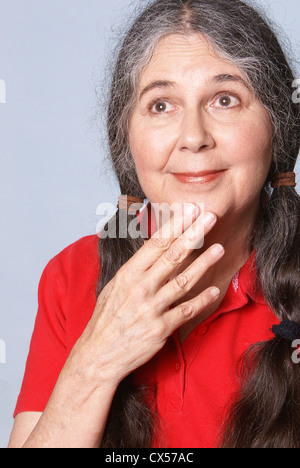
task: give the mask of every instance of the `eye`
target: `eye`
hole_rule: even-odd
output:
[[[150,104],[149,108],[152,113],[157,114],[161,114],[166,113],[171,111],[173,107],[172,106],[169,102],[162,100],[158,100],[160,101],[155,101],[155,102]]]
[[[237,97],[233,95],[229,94],[222,94],[224,95],[220,95],[217,99],[211,106],[213,107],[226,109],[228,108],[232,108],[237,107],[240,103],[240,99]]]

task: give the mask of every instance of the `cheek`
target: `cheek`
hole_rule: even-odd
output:
[[[242,169],[249,170],[249,176],[254,176],[261,172],[261,177],[266,177],[268,173],[272,157],[272,146],[271,142],[272,138],[272,131],[268,116],[266,118],[243,121],[238,122],[223,134],[223,140],[224,148],[226,147],[226,153],[228,156],[228,162],[231,162],[232,166],[240,167]]]
[[[150,126],[139,125],[137,122],[131,122],[129,140],[132,155],[134,159],[139,178],[142,175],[144,179],[151,174],[163,170],[168,161],[176,143],[173,133],[170,129],[170,127],[164,129],[160,127]]]

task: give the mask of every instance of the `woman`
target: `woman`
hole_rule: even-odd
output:
[[[84,238],[66,249],[49,263],[42,277],[39,292],[39,310],[10,444],[16,447],[300,447],[300,367],[293,363],[291,341],[300,337],[299,294],[299,197],[296,192],[294,168],[299,149],[299,107],[291,100],[294,75],[270,26],[253,8],[238,0],[156,0],[138,16],[122,44],[115,67],[108,110],[108,132],[111,155],[122,193],[158,204],[185,204],[185,209],[161,227],[147,240],[111,235]],[[122,196],[115,220],[119,228],[125,209]],[[125,217],[129,223],[136,217],[136,211]]]

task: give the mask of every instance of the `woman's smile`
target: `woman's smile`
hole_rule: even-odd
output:
[[[224,174],[225,170],[207,170],[209,171],[194,172],[172,173],[172,174],[177,181],[184,184],[189,184],[206,185],[218,179]]]

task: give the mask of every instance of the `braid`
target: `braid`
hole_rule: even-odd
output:
[[[291,342],[278,336],[269,341],[255,344],[246,354],[240,368],[242,385],[238,398],[230,412],[226,425],[223,446],[235,448],[300,448],[300,367],[293,363]],[[292,187],[279,187],[274,190],[270,200],[258,223],[255,238],[257,273],[265,299],[280,321],[290,320],[300,323],[300,276],[299,272],[300,258],[300,197]]]
[[[101,444],[101,448],[134,448],[150,447],[153,436],[154,426],[154,414],[150,411],[146,402],[148,392],[146,387],[138,387],[134,386],[132,381],[133,375],[131,374],[121,382],[115,394],[110,411],[106,427]],[[97,297],[105,286],[115,275],[122,265],[126,263],[143,244],[143,239],[140,237],[136,239],[131,238],[131,236],[119,237],[119,234],[124,228],[129,229],[129,224],[134,220],[135,216],[131,216],[125,212],[126,216],[121,217],[122,210],[118,210],[116,214],[106,225],[104,229],[106,233],[105,238],[99,240],[99,254],[101,261],[101,274],[97,292]],[[126,226],[122,226],[122,222],[127,219]]]

